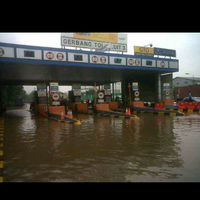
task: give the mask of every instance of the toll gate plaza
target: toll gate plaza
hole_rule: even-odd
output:
[[[154,57],[139,55],[131,55],[115,53],[110,53],[91,51],[76,50],[60,48],[55,48],[14,44],[4,43],[0,43],[0,81],[1,85],[33,85],[44,84],[44,91],[52,82],[56,82],[59,85],[70,85],[79,84],[78,88],[72,88],[75,96],[81,97],[81,93],[75,89],[80,89],[80,86],[96,86],[112,84],[121,81],[122,101],[123,106],[129,97],[129,106],[132,112],[135,105],[143,106],[145,102],[161,102],[162,100],[173,101],[172,82],[172,73],[179,71],[179,62],[177,59]],[[109,102],[110,107],[114,99],[110,98],[105,99],[105,92],[106,92],[108,97],[115,91],[111,91],[103,91],[102,97],[99,93],[96,103],[103,104]],[[41,100],[39,104],[47,104],[45,94],[40,96]],[[80,104],[80,99],[75,98],[74,103],[79,102]],[[165,83],[167,83],[167,93],[165,89]],[[55,95],[53,99],[57,99]],[[136,84],[136,90],[134,90]]]

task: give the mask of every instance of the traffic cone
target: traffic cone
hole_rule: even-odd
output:
[[[126,113],[125,114],[131,115],[130,108],[126,108]]]
[[[64,115],[62,111],[61,116],[61,120],[64,120]]]
[[[68,109],[67,117],[72,119],[73,118],[72,111],[73,110]]]

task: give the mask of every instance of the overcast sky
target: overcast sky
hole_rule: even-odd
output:
[[[166,33],[162,32],[148,33],[129,33],[125,33],[128,35],[127,40],[128,51],[127,54],[134,54],[133,46],[143,46],[152,43],[153,47],[157,47],[176,50],[177,59],[179,60],[179,72],[174,73],[172,77],[183,76],[192,77],[192,75],[185,75],[185,73],[191,73],[196,77],[200,77],[200,33]],[[60,33],[57,32],[53,33],[32,33],[26,32],[28,33],[0,33],[0,42],[30,45],[52,47],[61,47],[60,37]],[[26,87],[27,92],[29,92],[33,89]],[[60,87],[61,91],[65,91],[64,87]],[[70,88],[68,87],[67,91]]]

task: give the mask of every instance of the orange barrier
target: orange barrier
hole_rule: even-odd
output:
[[[77,110],[77,105],[79,104],[83,104],[81,102],[77,102],[75,103],[71,103],[69,104],[70,110],[71,108],[73,112],[76,112]]]
[[[76,104],[77,108],[77,111],[80,112],[87,112],[88,110],[88,104],[86,103],[78,103],[80,104]]]
[[[174,105],[174,100],[162,100],[161,102],[163,106],[164,109],[165,107],[165,105]]]
[[[47,104],[38,104],[38,106],[39,114],[43,115],[43,116],[47,114],[47,108]],[[44,108],[45,106],[46,108],[46,109]]]
[[[95,105],[96,109],[96,110],[100,110],[111,111],[112,112],[109,108],[109,104],[97,104]]]
[[[114,109],[112,110],[118,109],[118,102],[108,102],[110,110],[111,108],[111,110]]]
[[[144,105],[144,101],[138,101],[136,102],[129,102],[129,106],[132,113],[133,111],[133,107],[146,107]]]
[[[65,114],[65,106],[49,106],[49,113],[52,114],[62,115],[62,112],[64,116]]]

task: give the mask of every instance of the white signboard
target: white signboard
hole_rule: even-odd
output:
[[[107,42],[102,42],[89,40],[81,39],[71,38],[65,37],[61,37],[61,46],[79,47],[80,48],[98,49],[103,49],[105,46],[105,51],[109,51],[108,50],[112,51],[123,52],[127,52],[127,45],[125,44],[112,43],[109,45],[110,44]],[[108,45],[110,46],[110,49],[106,49],[106,45],[107,47]]]
[[[60,103],[59,101],[53,101],[52,104],[53,105],[57,106],[61,104]]]
[[[103,103],[104,101],[104,99],[98,99],[98,103]]]
[[[141,66],[141,59],[137,58],[127,58],[127,65],[132,66]]]
[[[14,58],[14,48],[8,47],[4,47],[0,46],[0,57]]]
[[[66,53],[64,52],[50,51],[45,50],[43,51],[44,55],[44,60],[55,61],[66,61]]]
[[[17,58],[28,59],[32,59],[41,60],[42,58],[42,52],[41,50],[29,49],[18,48],[16,49],[17,51]]]
[[[105,51],[110,50],[112,51],[127,52],[127,36],[126,34],[116,33],[91,33],[87,32],[83,33],[84,32],[79,32],[77,33],[61,33],[61,46],[67,46],[84,48],[95,49],[104,49],[104,47],[109,47],[109,49],[105,48],[104,52]]]
[[[174,68],[178,69],[178,61],[169,61],[169,68]]]
[[[104,56],[103,54],[103,56],[99,55],[101,56],[97,55],[90,55],[90,63],[99,64],[108,64],[108,56]]]
[[[44,90],[40,89],[39,91],[38,89],[38,97],[46,97],[46,90]]]
[[[115,65],[126,65],[126,58],[124,57],[116,57],[110,56],[110,64]]]
[[[75,90],[74,91],[74,96],[81,96],[81,89],[77,89]]]
[[[77,62],[88,63],[88,54],[74,53],[68,53],[68,61],[71,62]]]
[[[142,59],[142,66],[145,67],[156,67],[156,60],[146,59]]]
[[[111,95],[111,90],[104,90],[105,95]]]
[[[163,61],[157,60],[157,67],[164,68],[168,68],[168,61]]]

